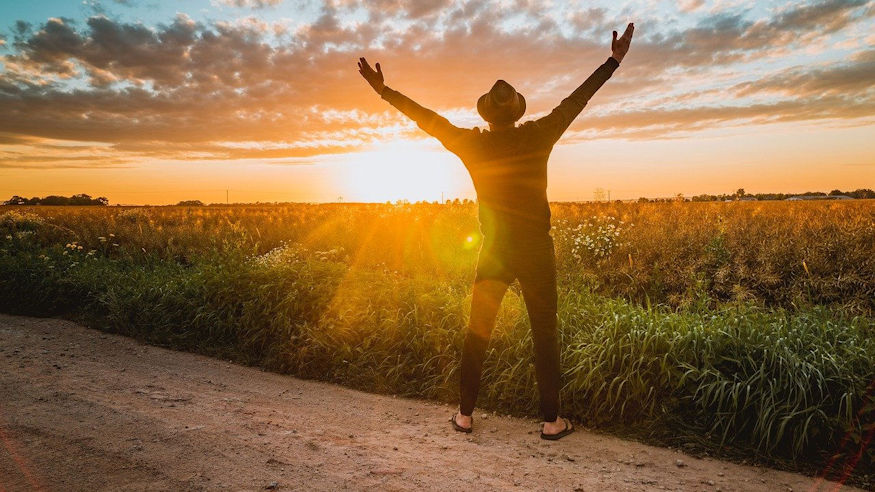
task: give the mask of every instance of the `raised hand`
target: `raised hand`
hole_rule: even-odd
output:
[[[613,31],[612,50],[612,57],[619,62],[621,62],[629,49],[634,30],[634,23],[629,23],[625,31],[621,37],[617,38],[617,31]]]
[[[363,77],[378,94],[381,94],[385,86],[384,81],[384,77],[379,63],[376,63],[376,71],[372,69],[364,57],[361,57],[358,63],[359,72]]]

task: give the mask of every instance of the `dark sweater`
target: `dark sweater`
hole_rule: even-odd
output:
[[[399,92],[385,86],[382,97],[415,122],[423,130],[436,138],[449,150],[460,158],[471,175],[478,198],[481,230],[487,238],[515,238],[534,233],[546,233],[550,228],[550,211],[547,198],[547,161],[554,145],[598,89],[608,80],[620,64],[611,56],[548,115],[512,128],[495,131],[482,130],[478,128],[464,129],[454,126],[445,118],[415,102]]]

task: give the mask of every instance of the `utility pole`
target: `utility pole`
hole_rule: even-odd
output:
[[[442,190],[441,195],[441,204],[444,204],[444,193]]]
[[[229,204],[229,191],[230,190],[226,189],[226,205]]]
[[[610,196],[611,190],[608,189],[607,192],[607,201],[610,202]]]

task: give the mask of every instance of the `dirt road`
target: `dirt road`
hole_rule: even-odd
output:
[[[67,321],[0,315],[0,490],[189,490],[212,489],[247,490],[359,490],[376,486],[379,490],[462,490],[479,483],[478,490],[707,490],[784,491],[833,490],[834,485],[795,474],[691,457],[672,451],[579,430],[559,442],[539,440],[534,421],[475,413],[475,433],[466,435],[453,431],[447,421],[454,408],[447,405],[368,394],[333,385],[278,375],[201,356],[148,346],[128,338],[104,334]]]

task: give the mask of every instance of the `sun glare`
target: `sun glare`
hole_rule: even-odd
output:
[[[376,150],[351,155],[346,163],[347,170],[344,187],[347,191],[344,197],[347,201],[382,202],[386,201],[407,200],[413,202],[421,200],[434,201],[457,196],[458,186],[452,156],[441,154],[429,148],[425,142],[400,140],[380,145]]]

